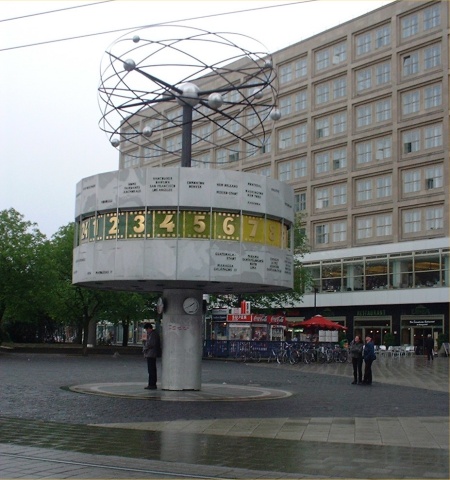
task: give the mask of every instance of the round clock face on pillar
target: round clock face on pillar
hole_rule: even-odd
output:
[[[199,303],[197,299],[192,297],[187,297],[183,302],[183,309],[186,314],[192,315],[198,312],[199,308]]]

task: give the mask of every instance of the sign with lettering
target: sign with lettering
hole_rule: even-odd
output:
[[[76,191],[76,243],[74,255],[78,264],[73,271],[73,283],[100,288],[108,282],[107,288],[125,290],[161,291],[165,288],[201,288],[205,293],[283,291],[291,289],[293,285],[293,267],[292,236],[294,219],[293,202],[293,191],[282,182],[250,173],[189,168],[137,168],[105,173],[86,178],[78,183]]]

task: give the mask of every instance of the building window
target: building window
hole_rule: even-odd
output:
[[[370,179],[361,179],[356,182],[357,197],[357,201],[360,202],[366,202],[372,200],[372,180]]]
[[[315,190],[316,205],[315,206],[317,210],[327,208],[329,207],[329,192],[328,188],[319,188]]]
[[[333,46],[333,56],[332,61],[333,65],[337,65],[338,64],[346,61],[347,57],[347,46],[345,42],[344,42],[337,45]]]
[[[259,121],[259,119],[257,113],[254,111],[250,111],[247,113],[246,124],[248,128],[256,127],[258,125]]]
[[[347,238],[347,226],[346,222],[333,222],[332,225],[332,239],[333,243],[346,242]]]
[[[372,41],[371,37],[371,33],[363,33],[365,34],[358,35],[356,38],[356,50],[357,56],[360,56],[369,53],[371,50]]]
[[[403,222],[404,230],[405,234],[417,233],[421,231],[421,214],[420,210],[412,210],[408,211],[405,211],[403,217]]]
[[[443,186],[443,169],[442,165],[438,165],[434,166],[425,168],[425,183],[426,181],[425,188],[426,190],[441,189]]]
[[[387,198],[392,196],[392,178],[391,174],[386,176],[377,178],[376,181],[376,198],[379,199]]]
[[[291,96],[286,96],[281,98],[280,99],[279,104],[280,112],[283,118],[291,114],[292,110],[292,100]]]
[[[416,113],[420,111],[420,94],[417,90],[413,92],[409,92],[402,95],[402,111],[403,115],[408,115]]]
[[[305,78],[307,75],[307,59],[306,57],[300,59],[295,62],[295,76],[297,79],[300,78]]]
[[[148,146],[144,147],[144,159],[145,163],[147,163],[153,160],[162,156],[164,152],[159,142],[156,142],[158,143],[148,145]]]
[[[304,192],[300,193],[296,193],[294,196],[294,211],[296,212],[305,211],[306,209],[306,194],[307,193]]]
[[[347,77],[340,77],[333,80],[333,99],[336,100],[347,97]]]
[[[419,18],[417,13],[415,13],[402,18],[401,23],[401,35],[403,39],[405,39],[418,34],[419,30]]]
[[[333,127],[333,134],[336,135],[347,132],[347,116],[346,112],[340,112],[336,114],[335,113],[332,117]]]
[[[377,161],[384,160],[390,158],[391,158],[392,154],[391,149],[391,137],[382,137],[384,138],[377,139],[375,143],[376,145],[376,159]]]
[[[315,94],[316,100],[316,104],[320,105],[321,104],[329,102],[330,98],[329,93],[330,95],[329,88],[330,88],[328,83],[324,83],[326,84],[317,85],[316,88],[316,96]]]
[[[390,83],[391,79],[391,63],[389,62],[385,62],[381,64],[375,66],[376,85],[379,86]]]
[[[443,218],[443,209],[442,205],[437,207],[432,207],[426,208],[425,212],[426,228],[427,231],[432,230],[439,230],[443,229],[444,225]]]
[[[271,177],[271,168],[269,165],[268,167],[264,167],[260,169],[258,173],[263,176],[267,177]],[[256,174],[256,171],[255,172]]]
[[[287,161],[285,162],[280,162],[278,165],[278,179],[281,181],[288,181],[292,179],[291,162],[292,161]]]
[[[442,147],[443,143],[442,130],[442,124],[438,124],[436,125],[432,125],[425,128],[424,133],[424,143],[425,149],[430,149]]]
[[[379,101],[375,103],[375,114],[376,122],[379,123],[387,121],[391,119],[391,100],[390,98],[388,99],[384,99]]]
[[[320,174],[327,173],[329,170],[329,152],[323,152],[315,155],[315,170],[316,174]]]
[[[421,188],[421,170],[414,170],[412,171],[408,171],[404,173],[403,182],[403,190],[405,194],[420,192]]]
[[[357,72],[357,90],[358,92],[369,89],[372,87],[372,68],[370,67],[365,69],[364,69]]]
[[[375,30],[375,47],[376,49],[386,47],[390,45],[391,41],[391,26],[389,25],[385,25]]]
[[[372,143],[373,142],[370,141],[366,142],[361,142],[357,144],[356,149],[356,160],[357,164],[371,163],[372,159]]]
[[[376,218],[376,236],[378,237],[382,237],[391,236],[392,234],[392,215],[390,214],[387,214],[383,215],[378,215]]]
[[[181,135],[178,135],[167,138],[166,143],[166,149],[169,153],[173,153],[181,150],[181,147],[182,139]]]
[[[302,178],[306,177],[307,173],[307,161],[306,157],[304,157],[294,161],[294,178]]]
[[[424,66],[425,70],[426,70],[438,67],[441,65],[441,44],[436,44],[424,49]]]
[[[279,73],[280,81],[280,85],[283,85],[292,81],[292,66],[291,64],[287,64],[280,67]]]
[[[417,129],[412,131],[404,132],[403,135],[403,153],[408,154],[418,152],[420,149],[420,133]]]
[[[329,118],[322,118],[316,120],[315,124],[316,138],[319,139],[327,137],[330,135],[330,125]]]
[[[360,142],[356,144],[356,165],[362,165],[367,164],[376,161],[380,161],[390,159],[392,155],[392,148],[391,150],[392,141],[390,136],[383,137],[374,139],[368,141]]]
[[[416,74],[419,72],[419,56],[418,52],[416,52],[404,56],[403,59],[403,68],[402,72],[403,76],[408,76]]]
[[[373,235],[372,231],[373,227],[373,219],[371,218],[358,218],[356,222],[356,231],[357,229],[356,236],[357,240],[361,240],[370,239]]]
[[[290,128],[285,128],[287,129],[280,130],[278,134],[278,148],[281,150],[287,149],[292,147],[293,140],[292,137],[292,129]]]
[[[372,123],[372,109],[370,105],[363,105],[356,108],[357,126],[359,128],[370,126]]]
[[[298,112],[306,110],[308,105],[307,96],[307,90],[305,89],[295,94],[295,111]]]
[[[337,206],[346,205],[347,203],[347,186],[344,184],[340,184],[342,185],[333,186],[333,206]]]
[[[202,154],[196,156],[196,157],[192,158],[192,167],[201,168],[210,168],[211,164],[211,157],[209,152]]]
[[[323,225],[316,225],[315,229],[316,243],[320,245],[328,244],[329,242],[329,227],[328,223]]]
[[[278,146],[279,150],[283,150],[291,148],[297,145],[305,144],[307,141],[307,127],[306,123],[291,127],[283,129],[278,132]]]
[[[246,146],[246,156],[249,157],[257,155],[263,155],[267,153],[270,153],[271,149],[271,136],[265,137],[255,137],[257,138],[248,139]]]
[[[330,64],[330,53],[328,49],[326,49],[316,52],[315,56],[316,62],[316,70],[319,71],[328,68]]]
[[[342,149],[337,149],[333,151],[333,170],[338,170],[346,168],[347,164],[347,150],[344,148],[340,148]]]
[[[424,105],[425,109],[430,109],[442,106],[442,84],[437,84],[435,85],[431,85],[424,88]]]
[[[425,31],[439,27],[441,23],[441,8],[440,4],[436,4],[424,9],[423,14],[423,26]]]
[[[138,149],[133,153],[128,153],[123,155],[123,167],[125,168],[129,168],[139,166],[140,162],[138,153]]]

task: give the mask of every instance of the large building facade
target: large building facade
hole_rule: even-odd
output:
[[[395,334],[396,344],[420,345],[427,334],[447,333],[449,326],[449,114],[449,3],[445,1],[420,2],[400,0],[272,54],[277,69],[280,119],[275,123],[270,138],[262,147],[239,154],[247,148],[239,137],[239,123],[230,132],[213,131],[214,138],[196,151],[192,159],[192,167],[240,170],[273,177],[291,184],[295,191],[295,205],[310,245],[310,251],[304,258],[304,266],[310,270],[314,283],[298,307],[286,310],[288,317],[301,319],[317,313],[331,316],[349,327],[351,334],[372,334],[378,344],[386,333]],[[141,145],[122,143],[119,167],[172,166],[179,164],[179,157],[160,153],[181,144],[181,130],[158,139],[160,150],[147,146],[144,137]],[[194,125],[193,138],[204,139],[209,135],[208,122]],[[169,118],[179,118],[181,107],[164,113]],[[246,119],[248,128],[256,119],[250,114]],[[154,119],[147,124],[155,128]]]

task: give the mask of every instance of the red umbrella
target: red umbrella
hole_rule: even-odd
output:
[[[332,321],[320,315],[315,315],[310,319],[292,324],[293,327],[304,327],[306,328],[311,327],[315,327],[323,329],[336,330],[347,330],[347,327],[343,326],[338,323]]]

